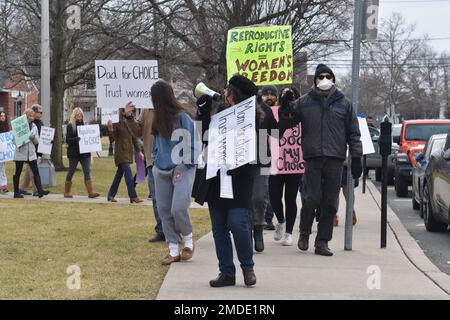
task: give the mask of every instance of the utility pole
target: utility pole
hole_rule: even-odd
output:
[[[358,112],[360,81],[361,40],[371,41],[376,39],[378,34],[378,22],[379,0],[355,0],[354,5],[354,24],[352,70],[352,102],[354,111],[357,115]],[[351,173],[351,156],[350,152],[347,161],[347,177],[348,199],[346,205],[345,234],[345,240],[344,249],[347,251],[352,251],[353,225],[354,189],[354,180]]]
[[[41,104],[43,108],[43,121],[46,126],[51,126],[50,119],[51,112],[50,107],[51,99],[50,90],[50,27],[49,23],[50,19],[49,12],[49,0],[42,0],[41,5],[42,9],[41,20],[41,83],[40,98]]]
[[[357,114],[359,98],[359,93],[360,83],[359,79],[360,71],[360,56],[362,24],[363,0],[356,0],[355,3],[353,45],[353,54],[352,77],[352,102],[355,114]],[[345,243],[344,248],[347,252],[352,250],[353,225],[352,223],[353,217],[354,195],[354,181],[351,172],[351,154],[349,154],[347,161],[347,171],[348,193],[348,200],[346,206],[345,235]]]

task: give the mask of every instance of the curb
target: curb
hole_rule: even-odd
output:
[[[392,210],[388,204],[387,216],[388,224],[396,239],[407,258],[413,265],[434,283],[448,295],[450,295],[450,276],[440,271],[427,257],[414,239],[405,228],[398,217]],[[375,186],[372,181],[368,180],[367,187],[372,197],[378,206],[381,209],[381,194]]]

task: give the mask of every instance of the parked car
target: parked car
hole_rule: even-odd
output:
[[[382,158],[379,152],[379,144],[380,130],[373,127],[369,127],[369,129],[374,147],[375,153],[367,155],[367,159],[366,166],[367,174],[371,170],[375,170],[375,175],[376,181],[381,181],[382,177]],[[397,143],[392,143],[392,154],[388,158],[388,184],[393,186],[394,182],[394,165],[392,160],[392,156],[399,150]],[[393,133],[394,135],[394,128]]]
[[[426,171],[426,182],[424,188],[424,208],[424,218],[426,229],[431,232],[446,231],[450,223],[450,131],[449,129],[444,148],[431,156],[429,165]]]
[[[429,163],[430,157],[437,152],[441,151],[445,144],[446,140],[446,134],[440,135],[435,135],[430,138],[425,146],[424,151],[416,157],[416,164],[413,168],[412,173],[412,205],[414,210],[420,210],[420,214],[422,218],[424,213],[423,202],[423,189],[425,178],[425,173]]]
[[[415,157],[423,151],[425,144],[432,135],[447,133],[450,128],[450,120],[412,120],[403,122],[401,133],[396,142],[400,147],[399,152],[394,156],[395,170],[395,189],[397,197],[408,197],[408,187],[412,185],[412,169],[416,162]]]

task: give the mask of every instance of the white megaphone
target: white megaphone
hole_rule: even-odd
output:
[[[203,95],[207,95],[212,97],[216,101],[221,99],[221,95],[218,93],[210,89],[203,83],[199,83],[196,87],[194,91],[194,95],[196,98],[200,98]]]

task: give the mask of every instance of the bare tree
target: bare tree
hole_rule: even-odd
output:
[[[54,146],[52,153],[52,160],[58,169],[63,168],[62,155],[62,130],[64,95],[66,90],[78,84],[83,82],[93,74],[95,60],[102,59],[107,59],[126,50],[135,39],[150,30],[153,22],[145,17],[148,9],[143,1],[105,0],[59,0],[50,2],[51,48],[51,125],[56,129]],[[10,0],[5,2],[16,12],[16,24],[7,30],[9,47],[2,53],[7,56],[18,55],[21,61],[10,61],[6,68],[15,74],[19,73],[30,78],[40,79],[40,1],[32,0]],[[67,8],[72,5],[78,5],[81,9],[82,14],[81,28],[77,30],[69,30],[67,23],[68,17]]]
[[[331,51],[340,48],[335,41],[340,38],[349,29],[349,17],[351,16],[350,1],[344,0],[335,1],[327,0],[301,0],[297,1],[279,0],[221,0],[217,1],[207,0],[194,1],[190,0],[148,0],[158,18],[164,25],[164,34],[176,40],[167,53],[171,55],[172,63],[196,68],[198,77],[204,77],[209,85],[216,88],[221,87],[225,81],[227,72],[226,67],[226,39],[228,30],[238,26],[291,24],[293,28],[294,53],[308,49],[311,56],[318,55],[326,55]]]

